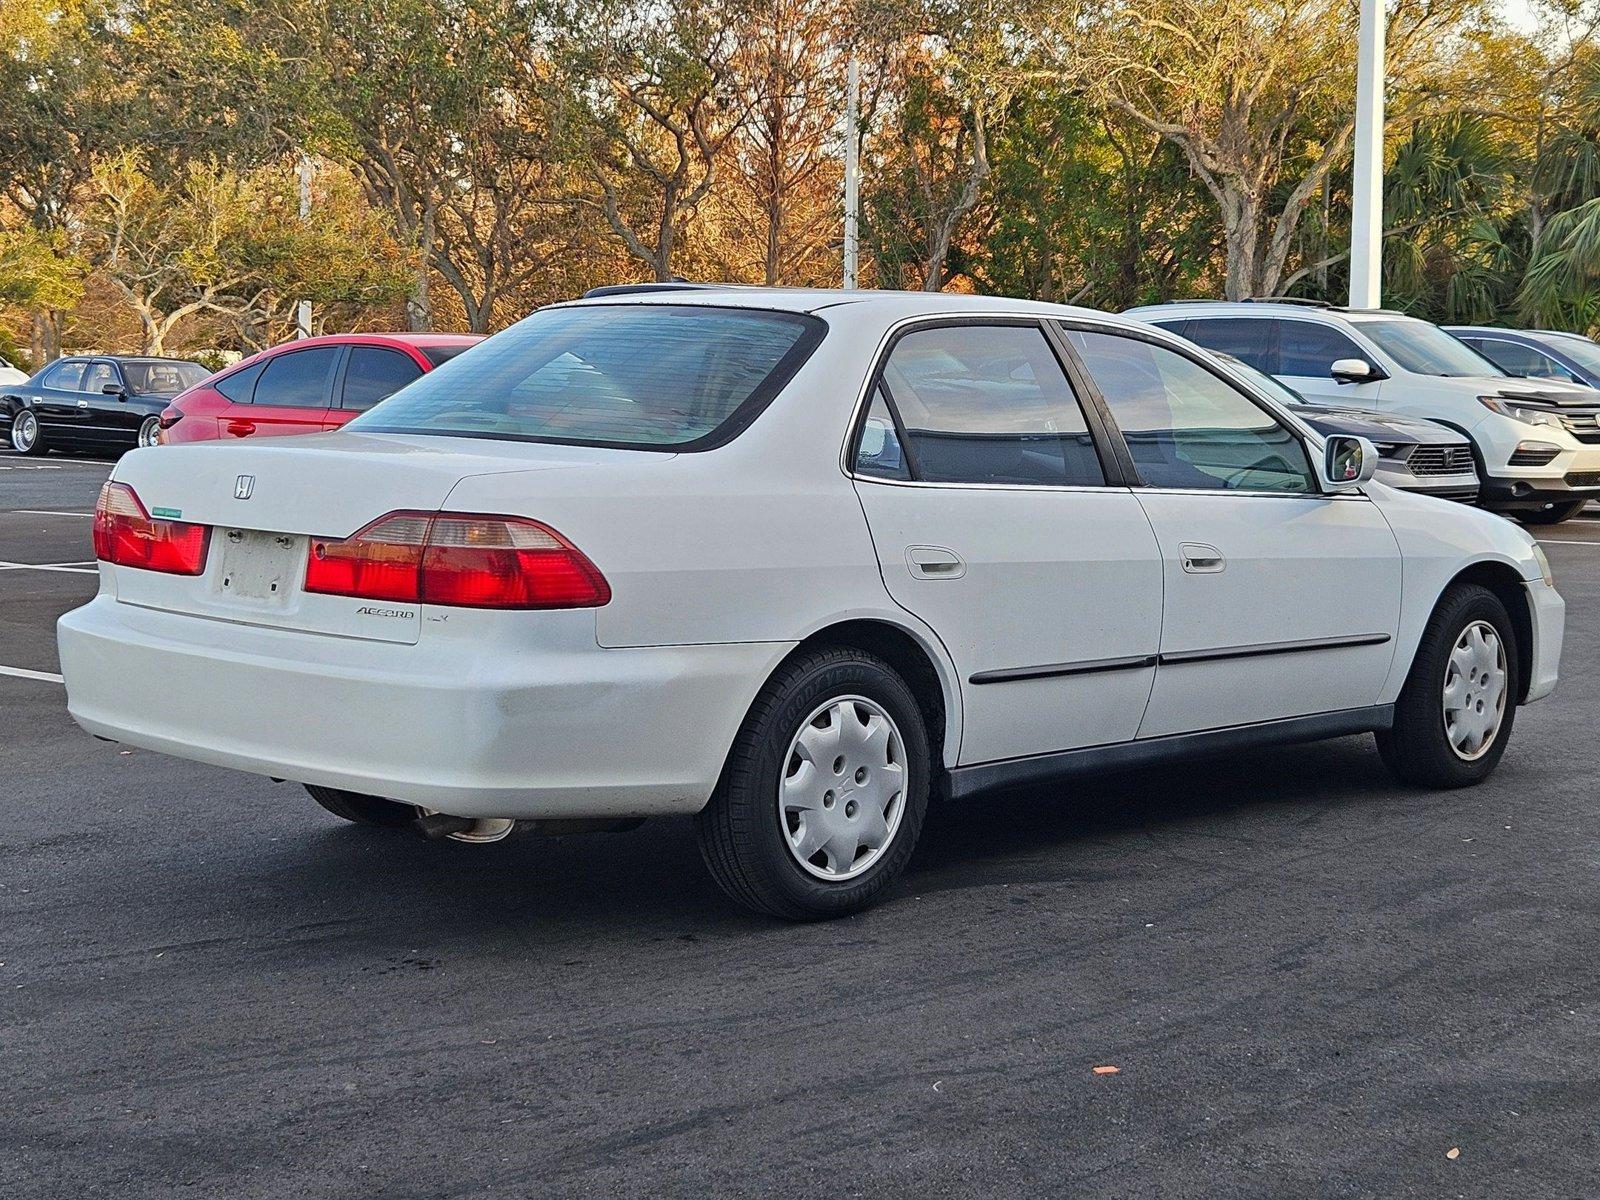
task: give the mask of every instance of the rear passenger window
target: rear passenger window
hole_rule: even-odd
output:
[[[263,372],[266,363],[259,363],[219,380],[213,385],[218,392],[234,403],[248,404],[252,402],[256,384]]]
[[[255,388],[254,404],[309,408],[327,408],[330,377],[339,353],[338,347],[321,347],[313,349],[284,353],[268,360]]]
[[[1084,415],[1043,332],[1035,326],[982,326],[925,328],[905,334],[895,343],[883,370],[883,388],[899,416],[906,443],[903,449],[913,478],[931,482],[1033,485],[1101,485],[1106,481]]]
[[[351,351],[343,385],[341,407],[345,409],[366,410],[421,376],[423,370],[407,355],[395,350],[369,346],[354,346]]]
[[[1178,352],[1131,337],[1071,330],[1067,335],[1101,393],[1125,439],[1143,483],[1152,487],[1314,493],[1318,488],[1303,446],[1287,428],[1224,380]]]
[[[1183,323],[1182,336],[1212,351],[1228,354],[1267,374],[1277,374],[1279,358],[1275,322],[1261,318],[1196,318]]]
[[[1367,359],[1367,355],[1342,333],[1329,327],[1300,320],[1286,320],[1273,323],[1279,325],[1279,364],[1273,374],[1306,377],[1330,377],[1333,363],[1340,359]]]

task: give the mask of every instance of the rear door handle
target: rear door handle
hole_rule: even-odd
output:
[[[914,576],[931,579],[951,579],[963,577],[967,566],[958,554],[944,547],[912,546],[907,549],[906,554],[908,565]]]
[[[253,422],[241,420],[231,420],[227,423],[226,430],[229,435],[240,437],[249,436],[255,432],[256,427]]]
[[[1188,573],[1217,573],[1225,570],[1226,560],[1220,550],[1213,546],[1201,543],[1183,542],[1179,547],[1181,562],[1184,571]]]

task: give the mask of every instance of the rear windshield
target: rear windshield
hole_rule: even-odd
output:
[[[543,309],[413,383],[346,426],[358,430],[677,450],[707,449],[734,437],[766,406],[820,341],[826,327],[814,317],[791,313],[699,306],[625,304]]]

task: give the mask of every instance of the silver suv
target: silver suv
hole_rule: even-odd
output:
[[[1299,302],[1181,302],[1135,309],[1126,314],[1173,331],[1209,349],[1230,354],[1281,380],[1314,405],[1358,408],[1429,419],[1458,430],[1471,440],[1477,455],[1483,505],[1533,523],[1554,523],[1575,516],[1589,499],[1600,497],[1600,391],[1558,381],[1516,379],[1435,325],[1396,312],[1347,310]]]

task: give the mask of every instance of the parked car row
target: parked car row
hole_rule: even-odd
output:
[[[1181,302],[1135,309],[1128,314],[1179,334],[1208,349],[1232,355],[1292,388],[1309,405],[1426,419],[1468,438],[1474,458],[1481,505],[1531,523],[1555,523],[1576,516],[1590,499],[1600,497],[1600,392],[1572,378],[1512,376],[1470,344],[1427,322],[1395,312],[1353,310],[1288,301],[1248,302]]]
[[[1565,611],[1541,548],[1525,530],[1473,508],[1364,484],[1439,444],[1405,422],[1379,421],[1389,454],[1365,438],[1311,429],[1283,390],[1154,323],[1054,305],[985,297],[654,285],[543,309],[327,433],[134,450],[118,463],[96,506],[99,594],[59,622],[60,661],[73,717],[94,735],[296,783],[341,819],[487,843],[530,823],[554,831],[625,826],[655,814],[695,814],[703,862],[734,899],[794,920],[839,915],[871,905],[907,866],[931,799],[1278,742],[1374,732],[1384,761],[1400,778],[1429,788],[1472,785],[1495,769],[1521,706],[1555,687]],[[281,362],[342,405],[355,350],[298,344],[179,397],[174,431],[263,412]],[[1349,378],[1400,380],[1386,330],[1339,347],[1332,366]],[[1281,377],[1284,343],[1263,306],[1239,357]],[[1588,469],[1585,456],[1561,441],[1559,470]],[[1503,386],[1466,388],[1506,404]]]
[[[339,426],[483,338],[472,335],[435,334],[333,335],[294,341],[258,353],[214,375],[192,361],[134,356],[72,356],[58,360],[20,383],[0,384],[0,430],[22,454],[42,454],[52,450],[122,450],[162,443],[317,432]]]

